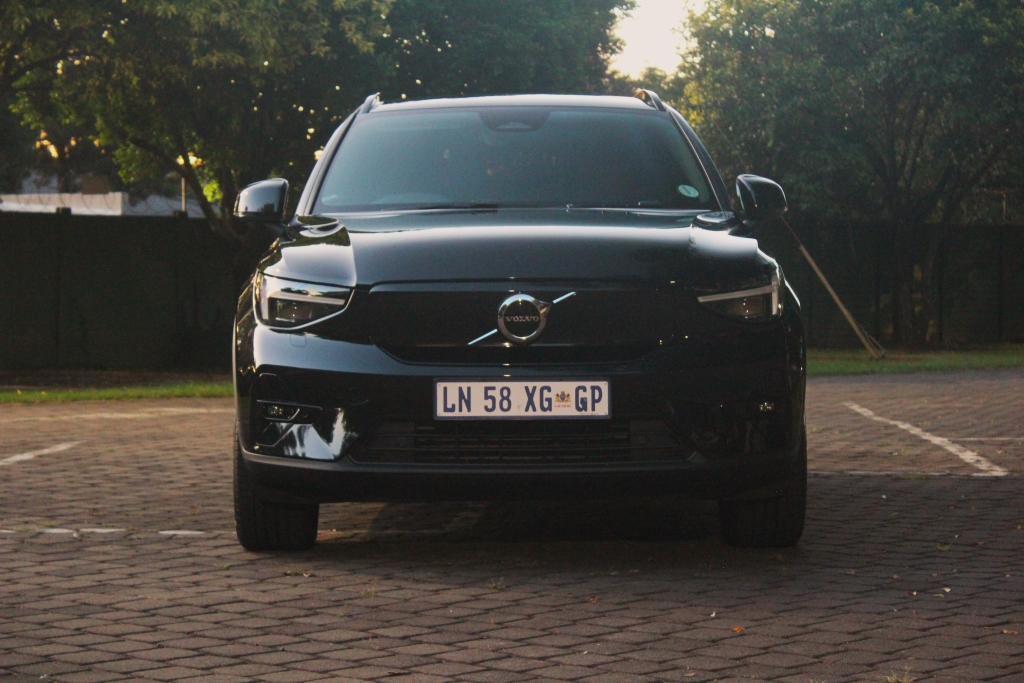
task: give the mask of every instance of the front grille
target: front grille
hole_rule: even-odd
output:
[[[637,284],[618,285],[596,282],[533,283],[518,281],[512,289],[508,281],[439,283],[433,282],[381,284],[374,287],[366,298],[366,332],[375,345],[405,363],[473,365],[508,364],[513,365],[628,362],[643,358],[672,341],[679,312],[674,297],[656,287]],[[525,293],[552,303],[543,333],[530,345],[513,344],[500,333],[480,338],[497,327],[500,304],[516,293]]]
[[[659,342],[610,345],[566,345],[532,344],[528,346],[514,346],[506,343],[503,337],[494,343],[470,346],[465,345],[437,346],[389,346],[385,344],[378,344],[385,352],[402,361],[409,363],[470,365],[475,364],[495,365],[500,364],[528,365],[545,364],[630,362],[643,358],[660,348]]]
[[[679,460],[685,460],[693,454],[692,448],[687,450],[665,422],[657,420],[620,420],[485,421],[439,421],[419,422],[395,420],[384,421],[374,433],[361,440],[351,454],[353,461],[368,463],[478,464],[579,464]]]

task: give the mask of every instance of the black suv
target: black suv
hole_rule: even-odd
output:
[[[725,540],[738,546],[788,546],[802,533],[806,492],[806,448],[804,432],[805,346],[798,301],[777,263],[744,234],[787,207],[782,189],[770,180],[742,174],[736,183],[741,206],[737,211],[712,160],[687,122],[649,90],[633,98],[588,96],[504,96],[382,104],[375,95],[344,121],[327,143],[289,222],[284,223],[285,180],[268,180],[249,187],[240,195],[235,214],[244,221],[279,222],[282,232],[239,300],[234,337],[234,379],[236,390],[235,505],[238,539],[248,549],[301,549],[316,542],[319,503],[346,501],[467,500],[672,495],[719,500]]]

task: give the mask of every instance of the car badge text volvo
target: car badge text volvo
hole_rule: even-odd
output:
[[[546,324],[548,313],[552,304],[537,299],[529,295],[520,293],[509,297],[503,301],[498,310],[498,328],[505,337],[514,342],[521,343],[527,343],[537,338],[542,332]]]

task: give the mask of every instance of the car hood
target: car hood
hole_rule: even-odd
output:
[[[268,275],[349,286],[371,286],[392,282],[443,281],[536,281],[540,280],[669,281],[677,279],[740,279],[756,265],[758,249],[756,240],[690,227],[691,217],[612,211],[567,211],[417,212],[375,216],[341,217],[342,227],[323,231],[290,229],[289,236],[279,241],[260,265]]]

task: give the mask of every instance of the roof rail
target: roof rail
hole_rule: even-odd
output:
[[[358,113],[366,113],[370,111],[381,104],[380,95],[379,92],[368,96],[358,110]]]
[[[641,100],[646,104],[662,112],[666,111],[666,107],[656,92],[649,90],[639,89],[635,92],[634,97]]]

